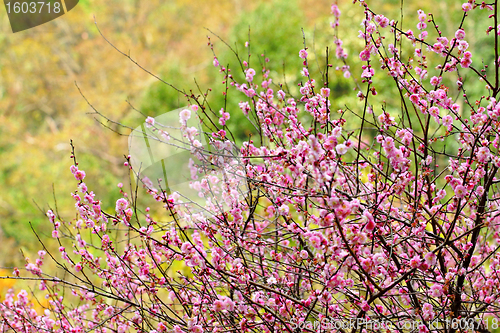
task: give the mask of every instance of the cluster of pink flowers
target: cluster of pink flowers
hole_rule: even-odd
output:
[[[137,200],[119,185],[121,195],[112,214],[104,212],[94,193],[84,184],[85,173],[75,165],[70,168],[79,184],[73,195],[78,216],[73,222],[61,220],[52,210],[47,213],[59,245],[60,254],[49,254],[67,274],[65,279],[50,276],[42,269],[47,252],[41,251],[34,263],[27,260],[25,272],[38,281],[49,303],[41,313],[27,292],[9,293],[0,305],[1,332],[132,332],[296,332],[296,325],[327,318],[341,322],[349,319],[419,321],[418,332],[437,331],[430,321],[498,316],[500,279],[496,273],[500,267],[500,225],[498,180],[500,129],[499,79],[493,80],[472,66],[472,56],[461,24],[451,41],[438,32],[434,43],[428,24],[436,25],[428,12],[417,11],[419,35],[401,30],[396,22],[373,12],[363,0],[364,18],[359,36],[365,41],[359,57],[363,63],[356,94],[360,101],[355,110],[346,109],[333,113],[329,82],[317,82],[308,63],[308,48],[298,51],[298,59],[303,65],[299,94],[295,97],[278,85],[273,87],[269,69],[258,71],[244,62],[244,82],[239,82],[214,57],[214,63],[242,101],[238,104],[243,114],[255,120],[259,135],[244,143],[235,154],[226,123],[232,120],[227,109],[219,110],[219,122],[205,122],[210,129],[210,155],[197,138],[200,131],[186,125],[192,114],[188,108],[179,113],[180,130],[191,146],[188,151],[208,164],[190,162],[191,187],[203,201],[194,203],[180,193],[153,187],[154,181],[143,179],[144,188],[165,212],[160,218],[137,205]],[[476,75],[489,86],[485,95],[476,99],[466,91],[462,71]],[[377,101],[377,91],[392,90],[400,97],[396,108]],[[348,58],[336,36],[337,52],[345,76]],[[415,58],[405,60],[397,46],[407,41]],[[194,111],[206,111],[206,104],[193,95],[188,95]],[[381,75],[394,82],[394,87],[375,87]],[[463,5],[464,15],[478,7],[473,2]],[[340,10],[334,4],[335,30],[339,24]],[[384,38],[389,36],[398,43],[384,45]],[[460,91],[461,100],[454,99],[453,89]],[[152,127],[155,121],[148,118],[145,123]],[[70,242],[71,252],[61,245]],[[15,269],[14,277],[25,274]],[[474,328],[485,329],[481,322]],[[214,167],[223,172],[216,176]]]

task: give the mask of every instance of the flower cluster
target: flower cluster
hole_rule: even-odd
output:
[[[313,320],[357,318],[375,320],[420,321],[419,332],[436,331],[428,322],[497,315],[496,309],[500,304],[500,251],[499,181],[500,105],[497,101],[500,90],[498,77],[494,80],[472,66],[472,56],[462,23],[449,41],[439,30],[431,14],[417,11],[417,34],[372,11],[363,0],[364,17],[359,35],[365,43],[358,57],[363,63],[356,92],[360,102],[355,108],[333,112],[329,82],[317,82],[310,72],[307,47],[297,52],[303,75],[296,97],[280,86],[273,86],[269,70],[258,71],[245,62],[242,82],[238,82],[227,68],[219,67],[225,81],[241,97],[240,112],[256,121],[259,136],[243,143],[236,153],[226,126],[232,111],[220,109],[218,121],[206,121],[206,128],[211,128],[209,148],[200,145],[198,129],[186,126],[193,112],[206,112],[206,104],[193,95],[189,96],[192,107],[179,113],[180,131],[189,144],[191,181],[189,185],[203,200],[195,202],[181,193],[153,187],[153,180],[142,179],[147,192],[164,210],[160,218],[153,216],[119,186],[121,195],[112,214],[106,213],[83,181],[86,174],[75,165],[70,168],[79,184],[73,195],[78,216],[74,221],[62,221],[52,210],[47,213],[58,241],[72,243],[72,252],[61,245],[57,260],[70,276],[65,280],[47,275],[42,269],[45,254],[42,250],[34,263],[27,261],[26,271],[39,281],[49,303],[41,313],[25,291],[8,294],[0,306],[1,331],[34,332],[229,332],[296,332],[295,325]],[[399,98],[396,108],[376,101],[378,74],[395,84],[378,90],[393,89]],[[463,71],[475,75],[489,87],[483,96],[474,100],[461,76]],[[351,75],[341,41],[334,37],[345,78]],[[463,6],[464,21],[470,11],[489,7],[467,2]],[[333,5],[334,29],[339,25],[340,9]],[[404,58],[400,49],[411,47],[414,58]],[[156,123],[149,117],[145,123],[152,128]],[[438,32],[434,40],[430,25]],[[398,42],[385,45],[385,39]],[[221,66],[215,56],[213,65]]]

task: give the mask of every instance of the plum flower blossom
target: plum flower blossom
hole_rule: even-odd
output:
[[[435,106],[432,107],[428,109],[430,110],[428,111],[430,115],[434,117],[434,118],[438,120],[439,114],[439,108]]]
[[[338,126],[336,127],[332,130],[332,134],[334,138],[339,138],[342,134],[342,127]]]
[[[472,62],[473,61],[469,58],[465,58],[465,56],[460,62],[462,68],[469,68]]]
[[[464,12],[468,12],[468,11],[472,10],[472,4],[468,2],[467,2],[463,4],[462,3],[462,8]]]
[[[478,149],[477,157],[479,162],[480,162],[484,163],[488,161],[490,157],[490,150],[487,148],[489,147],[482,147]]]
[[[277,282],[276,278],[274,277],[270,277],[267,279],[267,283],[270,285],[276,284]]]
[[[433,76],[430,81],[431,85],[436,86],[438,86],[440,83],[441,85],[442,77],[439,77]]]
[[[340,155],[343,155],[347,153],[348,149],[346,145],[344,144],[338,144],[335,148],[337,153]]]
[[[416,268],[420,265],[421,261],[420,257],[416,255],[416,256],[413,257],[409,262],[410,267],[415,268]]]
[[[128,201],[126,199],[122,198],[121,198],[116,201],[116,205],[115,210],[119,213],[125,211],[128,207]]]
[[[151,117],[148,116],[146,119],[146,127],[150,127],[149,128],[153,126],[154,126],[155,122],[155,119]]]
[[[457,185],[455,188],[455,196],[460,199],[460,198],[464,198],[467,194],[467,189],[462,185]]]
[[[462,29],[458,29],[455,33],[455,38],[458,40],[463,40],[465,37],[465,31]]]
[[[180,120],[181,124],[185,124],[187,121],[187,120],[191,118],[191,111],[189,109],[185,109],[181,111],[179,115],[180,115]]]
[[[369,61],[370,59],[370,55],[371,55],[369,50],[367,49],[365,49],[360,52],[359,56],[362,61]]]
[[[373,216],[370,212],[366,211],[365,211],[362,218],[365,223],[365,229],[367,232],[371,232],[374,230],[375,226],[375,224]]]
[[[361,75],[362,78],[370,78],[374,76],[374,69],[369,67],[367,67],[367,69],[366,67]]]
[[[74,174],[74,177],[78,180],[82,181],[85,177],[86,176],[85,172],[81,170],[77,170]]]
[[[221,300],[216,300],[213,305],[213,310],[217,312],[221,312],[221,311],[225,310],[225,305],[223,301]]]
[[[251,82],[252,82],[254,77],[256,73],[254,69],[250,68],[249,68],[245,70],[246,77],[246,81]]]
[[[424,22],[418,22],[417,25],[417,29],[419,30],[423,30],[427,28],[427,24]]]
[[[471,52],[467,51],[465,53],[464,51],[463,57],[460,62],[460,63],[463,68],[467,68],[471,65],[472,61],[471,56]]]
[[[457,48],[461,51],[464,51],[468,49],[469,45],[465,40],[461,40],[459,43]]]
[[[26,270],[34,275],[41,276],[42,272],[42,270],[36,265],[32,263],[28,263],[26,266]]]
[[[453,122],[453,117],[451,115],[447,115],[442,118],[442,123],[446,128],[447,126],[448,131],[451,131]]]
[[[389,25],[390,21],[388,18],[382,15],[376,15],[374,18],[375,23],[379,25],[381,28],[385,28]]]
[[[384,112],[378,116],[378,118],[379,122],[386,126],[391,126],[396,125],[396,122],[394,121],[394,117],[389,115],[387,112]]]
[[[428,252],[424,257],[424,261],[429,265],[427,266],[431,267],[436,264],[436,256],[433,252]]]
[[[338,18],[339,16],[340,18],[341,12],[337,4],[332,4],[331,7],[331,13],[334,17]]]
[[[434,297],[439,297],[443,294],[443,290],[442,286],[436,283],[437,284],[432,285],[430,289],[431,291],[431,295]]]
[[[367,310],[368,312],[371,308],[371,307],[368,303],[367,301],[363,301],[361,304],[361,309],[366,312]]]
[[[309,256],[308,252],[306,250],[302,250],[299,254],[300,258],[305,259],[307,259]]]
[[[434,317],[433,307],[432,304],[428,303],[425,303],[422,307],[423,319],[429,321],[433,319]]]
[[[434,43],[433,47],[432,45],[432,50],[438,54],[439,54],[443,53],[444,49],[444,48],[443,44],[439,43]]]
[[[281,216],[282,215],[288,215],[289,213],[289,207],[286,205],[285,204],[281,205],[278,209],[278,210]]]
[[[196,333],[203,333],[204,331],[201,325],[195,325],[191,328],[191,332]]]

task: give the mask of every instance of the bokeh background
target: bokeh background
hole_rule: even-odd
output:
[[[108,40],[143,66],[180,89],[197,91],[197,84],[203,89],[222,87],[220,74],[212,65],[213,55],[207,44],[207,35],[211,36],[221,60],[234,61],[230,51],[209,30],[243,50],[250,26],[252,39],[267,56],[276,60],[279,68],[284,61],[298,68],[300,61],[296,55],[302,44],[301,26],[311,35],[315,24],[328,25],[329,1],[306,1],[302,3],[291,1],[196,1],[192,0],[144,1],[135,0],[105,1],[81,0],[75,8],[60,18],[29,30],[13,34],[4,8],[0,8],[0,242],[0,266],[14,266],[22,260],[21,247],[26,255],[40,248],[29,223],[44,237],[50,236],[51,228],[44,214],[48,208],[57,208],[63,218],[70,219],[75,217],[74,202],[70,195],[77,185],[69,171],[71,150],[69,142],[73,140],[80,165],[87,173],[86,183],[103,203],[104,208],[112,210],[119,195],[116,183],[128,183],[128,170],[123,165],[127,151],[127,132],[122,130],[123,137],[101,125],[96,116],[78,90],[76,83],[90,103],[100,112],[113,120],[135,128],[145,118],[128,104],[153,117],[186,104],[185,97],[144,72],[111,47],[98,32],[94,21]],[[219,93],[213,92],[214,102],[221,107],[224,100]]]
[[[146,73],[114,49],[99,33],[94,22],[111,43],[146,68],[181,90],[198,92],[213,88],[209,95],[212,109],[219,110],[227,102],[227,109],[233,116],[232,129],[240,142],[249,136],[253,129],[239,113],[237,106],[241,96],[232,93],[225,101],[221,74],[212,66],[213,54],[207,43],[207,36],[211,37],[220,62],[238,68],[234,53],[214,35],[223,39],[244,58],[248,60],[248,49],[243,45],[250,38],[252,66],[258,70],[262,53],[270,60],[271,75],[287,85],[292,93],[297,90],[302,65],[297,53],[303,46],[303,34],[309,48],[312,74],[320,77],[325,65],[326,46],[330,48],[333,67],[330,74],[333,108],[342,108],[345,104],[357,106],[353,80],[344,78],[335,68],[340,62],[334,58],[333,40],[334,32],[331,28],[330,0],[203,0],[112,0],[106,1],[80,0],[79,4],[64,16],[38,27],[13,34],[5,10],[0,8],[0,266],[9,267],[22,263],[23,256],[42,248],[30,227],[30,222],[42,239],[49,239],[52,228],[45,215],[48,208],[55,208],[64,219],[75,219],[74,201],[69,194],[76,189],[76,183],[70,171],[70,139],[74,143],[80,167],[87,172],[86,184],[103,203],[103,208],[113,213],[115,200],[119,197],[118,183],[129,184],[128,171],[123,165],[127,152],[127,131],[98,117],[79,92],[77,85],[94,108],[111,119],[134,128],[142,123],[145,115],[154,117],[187,104],[184,96]],[[371,2],[371,8],[392,18],[407,20],[407,28],[415,29],[415,13],[420,8],[434,13],[444,33],[451,38],[460,14],[461,3],[456,1],[413,1],[385,0]],[[343,40],[352,68],[360,63],[357,55],[363,46],[357,35],[363,9],[349,1],[338,3],[343,13],[338,34]],[[472,34],[466,39],[488,62],[487,38],[481,21],[471,18],[466,23]],[[388,92],[383,96],[388,105],[399,97]],[[353,75],[359,77],[359,71],[353,68]],[[476,65],[482,59],[474,58]]]

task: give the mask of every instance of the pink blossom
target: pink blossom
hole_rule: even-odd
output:
[[[201,325],[195,325],[191,328],[191,332],[196,333],[203,333],[204,331]]]
[[[364,50],[360,52],[359,56],[362,61],[369,61],[370,59],[370,55],[371,55],[369,50],[368,49],[364,49]]]
[[[122,198],[121,198],[116,201],[116,205],[115,209],[117,213],[123,212],[126,208],[127,210],[128,205],[128,201],[126,199]]]
[[[289,211],[289,207],[286,205],[284,204],[280,206],[278,210],[281,216],[282,215],[286,215],[284,216],[288,215]]]
[[[346,145],[344,144],[338,144],[335,148],[337,153],[340,155],[343,155],[347,153],[348,149]]]
[[[469,58],[465,58],[465,56],[460,62],[462,68],[466,68],[470,67],[470,66],[472,62],[473,61]]]
[[[330,93],[330,89],[328,88],[321,88],[320,93],[321,91],[321,96],[325,97],[325,98],[329,97]]]
[[[41,269],[34,264],[32,263],[28,263],[26,266],[26,270],[34,275],[40,276],[42,272]]]
[[[221,312],[221,311],[225,310],[225,303],[221,300],[216,300],[213,304],[213,310],[217,312]]]
[[[478,161],[483,163],[487,162],[490,158],[490,151],[488,147],[482,147],[478,149],[477,155]]]
[[[440,77],[433,76],[430,81],[431,85],[435,86],[439,86],[437,85],[441,84],[442,78]]]
[[[458,29],[455,33],[455,37],[457,40],[461,40],[465,38],[465,31],[462,29]]]
[[[417,29],[419,30],[423,30],[427,28],[427,24],[424,22],[421,22],[417,23]]]
[[[423,319],[427,321],[433,320],[435,315],[434,313],[432,304],[428,303],[424,303],[422,307]]]
[[[365,225],[365,229],[367,232],[371,232],[374,230],[375,226],[375,222],[373,216],[370,212],[364,210],[362,220],[366,223]]]
[[[78,180],[80,180],[80,181],[84,179],[86,175],[84,171],[80,170],[78,170],[74,173],[74,177]]]
[[[246,77],[246,81],[251,82],[252,82],[254,77],[256,73],[254,69],[250,68],[249,68],[245,70]]]
[[[436,283],[437,284],[433,284],[430,289],[431,291],[431,295],[434,297],[440,297],[443,293],[443,289],[441,285]]]
[[[376,15],[374,18],[375,23],[377,23],[381,28],[385,28],[390,25],[389,24],[390,22],[388,18],[382,15]]]
[[[361,75],[362,78],[369,78],[373,77],[374,73],[374,69],[372,68],[367,67],[363,72]]]
[[[467,189],[462,185],[457,185],[454,190],[455,194],[456,197],[460,199],[460,198],[464,198],[467,194]]]
[[[331,7],[331,14],[332,14],[336,17],[340,17],[341,12],[336,4],[332,4]]]
[[[424,256],[424,260],[428,265],[430,267],[434,266],[436,263],[436,256],[433,252],[429,252]]]
[[[410,267],[415,268],[416,268],[420,265],[421,261],[420,257],[417,255],[413,257],[409,262]]]
[[[433,45],[432,50],[436,53],[440,54],[444,51],[444,47],[442,43],[438,42]]]
[[[464,51],[468,49],[469,45],[466,41],[462,40],[461,40],[458,45],[458,49],[461,51]]]
[[[299,258],[306,259],[310,256],[309,255],[308,252],[306,250],[302,250],[299,255],[301,257]]]
[[[434,106],[430,108],[429,109],[429,114],[434,117],[437,118],[439,117],[439,108],[435,106]]]
[[[418,332],[421,333],[425,333],[429,332],[429,330],[425,324],[419,324],[418,327]]]
[[[418,104],[420,100],[418,95],[416,94],[412,94],[410,97],[410,101],[414,104]]]
[[[367,301],[363,301],[361,304],[361,309],[366,312],[370,310],[371,308],[371,307],[368,303]]]
[[[447,127],[449,131],[451,131],[453,122],[453,119],[451,115],[447,115],[443,117],[442,120],[443,125]]]
[[[151,117],[148,116],[146,119],[146,127],[150,127],[154,126],[155,122],[155,119]]]
[[[463,4],[462,3],[462,8],[464,12],[468,12],[468,11],[472,10],[472,4],[468,2],[467,2]]]
[[[189,109],[185,109],[181,111],[179,115],[180,115],[180,120],[182,124],[185,124],[188,119],[190,119],[191,115],[191,111]]]

